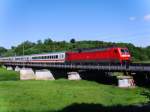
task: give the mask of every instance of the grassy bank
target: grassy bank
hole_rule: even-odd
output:
[[[0,81],[10,81],[8,80],[12,81],[16,81],[19,80],[19,73],[18,73],[14,71],[7,71],[6,69],[2,68],[0,68]]]
[[[19,112],[25,111],[28,112],[48,112],[59,111],[64,110],[62,109],[71,106],[69,105],[80,104],[88,104],[86,112],[91,112],[88,108],[92,105],[102,105],[106,107],[108,106],[111,107],[118,105],[125,106],[137,104],[146,103],[149,99],[145,96],[141,95],[144,89],[140,88],[132,89],[121,89],[117,87],[108,85],[99,84],[95,82],[85,81],[84,80],[80,81],[70,81],[62,79],[61,80],[51,81],[19,81],[19,74],[15,72],[11,71],[7,71],[3,69],[0,69],[0,112],[12,112],[10,111]]]
[[[150,63],[150,60],[146,61],[135,61],[132,63]]]

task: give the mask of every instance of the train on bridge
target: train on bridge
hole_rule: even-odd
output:
[[[119,47],[108,47],[106,48],[100,48],[86,49],[82,49],[75,51],[57,52],[43,54],[39,54],[27,55],[21,56],[5,57],[1,57],[0,60],[1,63],[9,62],[20,63],[55,63],[65,63],[82,64],[96,64],[107,63],[111,63],[115,64],[117,63],[122,64],[126,64],[131,62],[131,55],[128,49],[129,48]]]

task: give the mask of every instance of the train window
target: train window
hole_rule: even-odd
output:
[[[61,58],[64,58],[64,55],[62,53]]]
[[[125,49],[125,52],[128,53],[129,52],[128,49]]]
[[[62,58],[61,54],[60,53],[59,58]]]
[[[121,53],[124,54],[125,53],[124,49],[121,49]]]
[[[121,49],[121,53],[124,54],[128,54],[130,52],[126,49]]]
[[[56,55],[57,60],[58,59],[58,55]]]

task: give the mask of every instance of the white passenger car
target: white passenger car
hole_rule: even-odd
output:
[[[2,57],[0,58],[0,62],[39,62],[43,63],[41,62],[50,63],[64,63],[65,61],[65,56],[66,58],[65,52],[56,52],[58,53],[53,53],[39,54],[29,55],[21,56],[7,57]]]

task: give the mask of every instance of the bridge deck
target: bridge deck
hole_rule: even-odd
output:
[[[112,65],[107,64],[99,65],[84,65],[68,64],[54,64],[50,63],[52,64],[48,63],[3,63],[3,65],[10,66],[18,66],[23,67],[23,66],[27,67],[36,68],[54,68],[69,69],[75,69],[90,70],[96,70],[111,71],[120,71],[124,72],[122,71],[137,72],[150,72],[150,64],[132,64],[128,66],[124,65],[114,65],[116,64]]]

